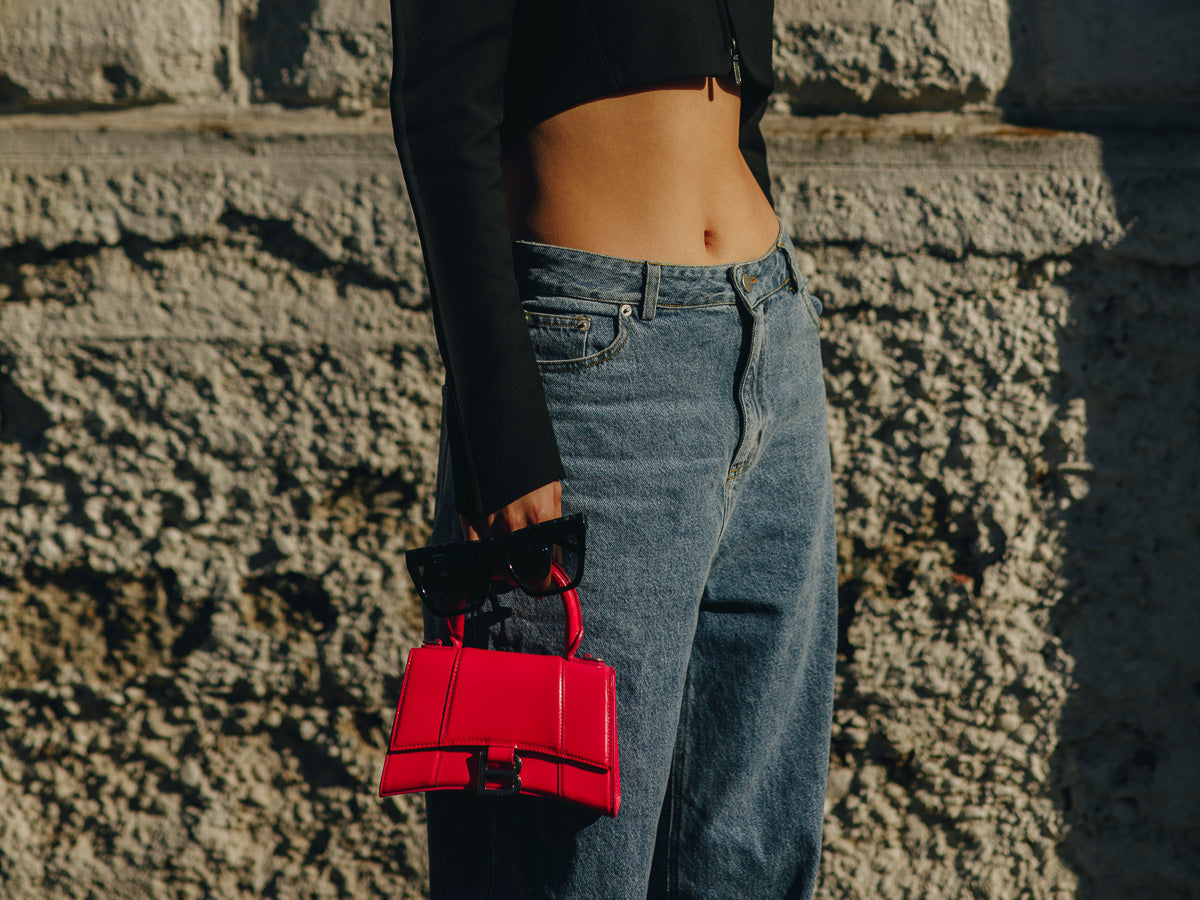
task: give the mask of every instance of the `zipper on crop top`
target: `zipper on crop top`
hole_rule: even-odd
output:
[[[728,0],[719,0],[724,16],[724,21],[726,33],[729,42],[733,74],[735,84],[740,86],[742,82],[742,76],[740,58],[733,26],[732,18],[729,8]]]

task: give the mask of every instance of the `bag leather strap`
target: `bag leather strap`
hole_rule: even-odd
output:
[[[577,590],[573,589],[561,592],[565,621],[564,648],[564,657],[569,660],[574,658],[583,636],[582,615]],[[447,619],[451,642],[454,647],[462,647],[464,616],[458,615]],[[568,584],[570,580],[557,564],[551,563],[551,578],[556,585],[561,586]]]

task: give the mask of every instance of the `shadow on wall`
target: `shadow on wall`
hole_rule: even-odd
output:
[[[1056,387],[1061,422],[1048,431],[1047,457],[1059,463],[1053,475],[1072,499],[1062,510],[1062,597],[1053,614],[1053,626],[1074,661],[1072,692],[1064,708],[1052,768],[1053,788],[1067,827],[1059,853],[1079,876],[1079,899],[1195,897],[1200,880],[1200,724],[1195,712],[1200,701],[1200,610],[1200,351],[1200,66],[1192,44],[1200,29],[1200,7],[1182,0],[1150,0],[1142,5],[1115,0],[1012,0],[1013,71],[1000,100],[1010,120],[1048,127],[1084,129],[1102,137],[1105,170],[1124,235],[1114,246],[1081,248],[1068,259],[1047,261],[1051,280],[1070,294],[1071,314],[1059,337],[1061,370]],[[1070,417],[1082,408],[1082,444],[1071,436]]]

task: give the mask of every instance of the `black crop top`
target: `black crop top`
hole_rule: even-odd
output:
[[[562,469],[520,303],[513,268],[500,167],[502,141],[571,106],[624,90],[682,78],[733,75],[742,88],[741,152],[766,195],[770,197],[764,143],[758,126],[772,87],[771,50],[773,0],[392,0],[394,55],[391,101],[394,134],[425,259],[438,342],[446,370],[446,418],[459,512],[472,519],[491,513],[530,491],[562,477]]]

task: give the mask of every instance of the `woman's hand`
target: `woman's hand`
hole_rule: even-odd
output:
[[[511,503],[481,519],[470,521],[460,515],[460,521],[465,539],[472,541],[504,535],[528,526],[562,517],[561,499],[562,495],[561,482],[554,481],[522,496]]]
[[[460,515],[460,521],[464,536],[469,542],[506,535],[526,527],[562,517],[561,501],[562,491],[560,481],[554,481],[522,496],[488,516],[471,522]],[[543,590],[550,589],[551,575],[548,566],[550,560],[547,556],[547,568],[543,577],[532,577],[532,585]],[[493,573],[493,577],[502,580],[509,579],[509,573],[501,568]]]

